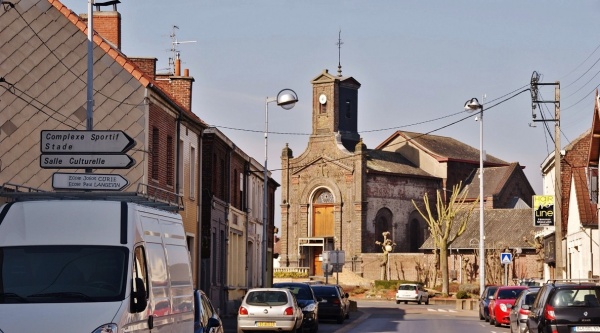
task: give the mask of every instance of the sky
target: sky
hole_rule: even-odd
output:
[[[352,77],[362,84],[358,92],[358,131],[368,148],[374,148],[398,129],[451,137],[479,149],[481,123],[475,121],[475,116],[464,111],[465,101],[475,97],[484,105],[483,144],[485,152],[509,162],[520,162],[536,194],[543,194],[540,165],[554,150],[554,122],[533,122],[529,83],[534,71],[539,73],[541,83],[560,82],[560,146],[564,147],[592,126],[595,90],[600,84],[600,37],[598,26],[600,2],[591,0],[566,1],[478,0],[429,1],[367,0],[290,1],[286,0],[220,1],[196,0],[121,0],[118,9],[122,16],[122,52],[131,57],[157,57],[157,69],[168,70],[174,31],[183,66],[194,78],[192,111],[208,124],[217,127],[245,152],[261,163],[265,160],[264,126],[266,98],[275,96],[282,89],[294,89],[300,100],[290,111],[269,103],[268,167],[276,181],[281,182],[281,151],[287,142],[297,157],[305,150],[311,130],[312,87],[310,82],[325,69],[335,75],[340,63],[343,75]],[[61,0],[76,13],[87,13],[88,0]],[[541,99],[553,100],[554,86],[540,86]],[[554,119],[554,105],[546,104],[541,109],[547,119]],[[276,195],[276,226],[280,220],[280,198]],[[541,119],[540,108],[536,110],[537,119]]]

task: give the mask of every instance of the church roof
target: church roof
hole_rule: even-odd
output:
[[[501,250],[507,247],[512,248],[533,248],[533,246],[524,240],[532,241],[534,233],[536,229],[533,224],[533,213],[531,208],[524,209],[488,209],[484,210],[484,230],[485,240],[484,247],[487,249],[494,249]],[[472,249],[477,250],[479,247],[479,209],[474,209],[467,223],[467,227],[464,233],[455,240],[451,245],[451,249]],[[420,248],[423,250],[432,250],[434,247],[433,237],[429,237]],[[458,223],[454,223],[453,228],[458,228]]]
[[[502,190],[506,189],[507,183],[511,178],[511,175],[518,171],[521,168],[519,164],[515,162],[507,166],[489,167],[484,167],[484,196],[488,197],[500,194]],[[480,185],[479,168],[473,170],[466,182],[461,194],[467,193],[466,198],[477,198],[480,193]]]
[[[475,148],[450,137],[412,132],[404,131],[397,131],[375,149],[382,149],[394,145],[396,141],[403,139],[410,142],[435,158],[439,160],[447,160],[477,162],[480,160],[480,156],[479,149]],[[491,155],[487,155],[484,161],[486,165],[493,164],[508,164],[507,162],[495,157]]]
[[[400,154],[393,152],[378,150],[371,150],[373,149],[367,151],[367,169],[373,171],[406,175],[425,177],[435,177],[419,168],[403,156]]]

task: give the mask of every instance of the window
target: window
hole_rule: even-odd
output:
[[[598,203],[598,168],[596,167],[588,167],[587,169],[588,183],[588,187],[590,195],[590,198],[593,203]]]
[[[141,282],[146,292],[145,295],[147,301],[149,297],[148,283],[148,279],[146,261],[145,252],[142,246],[135,247],[134,254],[133,279]],[[131,297],[131,308],[134,308],[135,297]],[[133,292],[137,292],[137,284],[133,282]]]
[[[152,133],[152,148],[151,155],[152,159],[151,170],[151,175],[152,179],[158,180],[159,168],[159,132],[158,128],[154,127],[153,126]]]
[[[179,143],[177,147],[178,157],[178,167],[177,165],[178,173],[177,185],[180,194],[183,194],[184,186],[184,181],[183,183],[184,175],[184,150],[183,152],[184,145],[184,141],[179,139]]]
[[[194,199],[195,194],[195,190],[196,182],[195,178],[196,172],[196,148],[194,147],[190,147],[190,161],[189,166],[190,164],[189,177],[189,196]]]

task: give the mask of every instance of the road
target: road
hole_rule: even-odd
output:
[[[350,318],[342,324],[338,324],[333,321],[321,321],[319,327],[319,333],[348,333],[355,332],[386,333],[390,332],[417,333],[439,332],[452,333],[510,333],[509,327],[495,327],[486,322],[478,320],[477,310],[455,310],[453,305],[431,305],[403,304],[397,305],[392,301],[358,301],[358,311],[350,313]],[[224,322],[225,333],[236,333],[235,318],[226,318]]]

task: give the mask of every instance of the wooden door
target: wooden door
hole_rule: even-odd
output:
[[[312,247],[313,249],[313,268],[314,276],[323,276],[322,261],[319,260],[320,255],[321,257],[322,252],[322,248],[318,247]]]
[[[313,237],[334,237],[334,212],[333,205],[315,205],[313,215]]]

